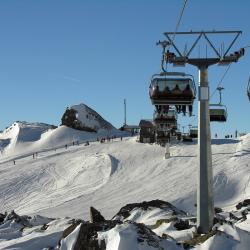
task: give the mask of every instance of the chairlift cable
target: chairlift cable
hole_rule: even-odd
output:
[[[187,0],[184,0],[184,3],[180,13],[176,27],[173,35],[173,38],[172,38],[170,46],[173,44],[174,40],[180,24],[184,11],[187,3]]]
[[[213,97],[216,92],[218,87],[222,86],[222,84],[221,84],[229,70],[232,63],[230,63],[227,68],[219,82],[216,88],[210,96],[210,99]]]
[[[184,13],[185,8],[188,0],[184,0],[184,2],[179,16],[176,26],[173,36],[172,40],[171,38],[171,43],[163,49],[165,52],[165,48],[169,46],[169,50],[170,49],[173,43],[177,32],[181,22],[182,17]],[[166,64],[166,68],[165,70],[163,66],[163,62],[162,60],[161,66],[164,72],[168,71],[167,70],[167,62]],[[162,53],[164,54],[166,53]],[[164,55],[163,56],[164,59]]]
[[[173,39],[172,39],[170,44],[165,45],[159,41],[158,45],[159,44],[161,44],[163,48],[161,64],[161,68],[163,72],[167,72],[167,62],[164,70],[164,57],[166,48],[170,48],[174,41],[175,37],[176,34],[180,25],[183,14],[187,3],[187,0],[184,0],[184,2],[178,19],[175,29],[173,36]]]

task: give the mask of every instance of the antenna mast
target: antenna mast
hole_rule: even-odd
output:
[[[124,99],[124,125],[127,125],[126,120],[126,99]]]

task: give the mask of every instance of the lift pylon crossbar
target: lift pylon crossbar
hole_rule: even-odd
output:
[[[241,33],[243,32],[239,31],[203,31],[195,32],[191,31],[189,32],[165,32],[164,34],[166,37],[168,41],[165,41],[168,43],[172,45],[176,52],[178,56],[175,56],[168,61],[171,63],[182,64],[189,63],[198,66],[197,61],[201,59],[199,58],[189,58],[190,55],[202,37],[207,41],[210,47],[215,53],[216,56],[212,58],[207,58],[205,59],[209,61],[208,66],[212,64],[221,63],[221,65],[226,65],[231,62],[236,62],[239,58],[241,55],[239,52],[233,55],[228,55],[229,52],[232,47]],[[171,40],[170,36],[174,34],[177,35],[198,35],[198,36],[190,48],[185,54],[181,52],[175,43]],[[220,34],[233,34],[235,35],[232,41],[226,49],[225,53],[221,54],[209,38],[210,37],[207,36],[211,34],[217,35]]]
[[[164,34],[173,35],[173,34],[180,35],[196,34],[202,34],[200,33],[211,34],[242,34],[242,31],[192,31],[188,32],[164,32]]]

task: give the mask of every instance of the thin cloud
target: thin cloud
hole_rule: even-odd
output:
[[[61,76],[63,79],[75,82],[78,82],[76,83],[82,82],[78,79],[70,76]]]
[[[76,83],[80,83],[81,81],[81,80],[71,76],[63,75],[52,75],[57,78],[62,79]]]

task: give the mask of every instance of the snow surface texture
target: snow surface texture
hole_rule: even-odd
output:
[[[56,129],[50,129],[39,136],[33,134],[36,130],[31,129],[27,136],[32,139],[20,139],[19,133],[23,126],[33,126],[32,124],[16,123],[7,136],[6,130],[0,136],[1,141],[10,138],[10,142],[2,153],[0,163],[1,180],[0,185],[0,212],[15,210],[18,214],[39,215],[57,218],[62,218],[67,216],[89,220],[89,207],[93,206],[100,210],[106,218],[110,218],[124,205],[128,203],[140,202],[144,200],[160,199],[170,202],[179,208],[192,214],[196,214],[196,187],[197,147],[196,143],[187,144],[177,143],[171,146],[171,158],[164,160],[164,148],[157,145],[143,144],[136,142],[136,138],[125,138],[103,143],[96,142],[96,137],[107,136],[107,131],[100,131],[96,134],[74,130],[63,126]],[[250,161],[250,133],[237,140],[227,139],[217,139],[212,141],[215,206],[220,207],[227,211],[235,210],[235,205],[239,202],[250,197],[250,179],[249,175]],[[7,241],[0,230],[0,249],[13,249],[17,243],[17,249],[43,249],[41,248],[25,248],[26,244],[36,237],[43,237],[33,233],[25,238],[11,235],[11,241]],[[196,249],[233,249],[220,247],[229,244],[226,237],[223,242],[222,237],[213,236],[217,241],[210,239]],[[239,225],[238,236],[249,240],[250,220],[248,216],[247,220]],[[123,231],[130,232],[132,225],[119,227],[115,228],[112,233]],[[72,146],[72,141],[92,141],[88,147],[83,144]],[[59,224],[54,231],[61,232],[68,224],[64,221],[63,226],[56,220]],[[162,231],[172,226],[163,224],[161,229],[154,231],[160,235]],[[144,221],[141,216],[133,215],[133,219],[139,222]],[[117,240],[112,238],[110,242],[115,245]],[[60,233],[58,233],[53,240],[58,240]],[[117,136],[121,135],[119,131],[113,131]],[[249,249],[242,246],[234,249]],[[30,154],[38,152],[34,157]],[[182,238],[183,235],[172,236]],[[66,149],[65,144],[69,144]],[[214,248],[209,247],[214,244]]]

